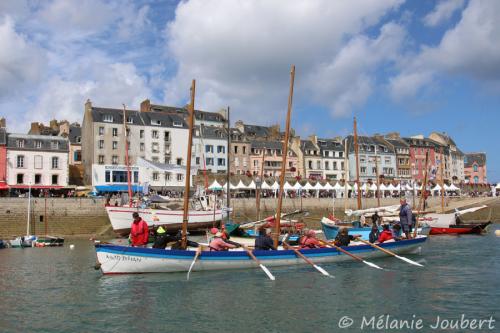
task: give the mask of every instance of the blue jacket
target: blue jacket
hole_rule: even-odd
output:
[[[259,235],[255,240],[255,249],[258,250],[276,250],[276,248],[274,246],[273,241],[271,237],[267,235],[263,236],[264,235]]]
[[[408,204],[403,204],[405,205],[401,205],[400,210],[399,216],[400,218],[400,224],[403,225],[412,225],[412,214],[413,216],[411,209]]]

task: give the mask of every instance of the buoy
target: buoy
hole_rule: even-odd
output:
[[[74,247],[74,244],[70,244],[69,248],[72,249],[74,249],[75,245]]]
[[[498,237],[500,237],[500,229],[496,230],[495,231],[495,235]]]

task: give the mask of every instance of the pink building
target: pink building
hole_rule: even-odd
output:
[[[469,153],[471,154],[466,154],[465,159],[464,171],[465,175],[465,179],[467,183],[478,184],[483,184],[487,183],[486,153]]]
[[[264,177],[277,177],[281,175],[282,157],[282,143],[278,141],[251,141],[250,162],[250,171],[253,176],[260,176],[262,169],[262,161],[264,161],[264,169],[263,173]],[[289,150],[287,160],[286,173],[285,177],[294,177],[298,175],[297,170],[298,159],[295,153],[290,148]]]

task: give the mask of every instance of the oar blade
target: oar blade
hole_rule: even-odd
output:
[[[267,267],[262,264],[260,264],[261,269],[262,269],[269,278],[270,280],[274,281],[275,279],[274,275],[269,271]]]
[[[371,262],[370,262],[363,260],[363,264],[364,263],[369,266],[377,269],[383,270],[384,269],[379,266]]]
[[[328,272],[321,267],[317,265],[313,265],[313,267],[319,271],[321,273],[326,276],[331,276]]]
[[[413,265],[421,267],[425,267],[419,263],[409,259],[408,258],[396,255],[397,258],[406,262]]]

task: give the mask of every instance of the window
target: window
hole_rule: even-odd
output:
[[[173,126],[176,127],[181,127],[183,126],[182,122],[178,121],[173,121]]]
[[[159,162],[159,157],[158,156],[154,156],[153,158],[152,156],[152,161],[155,162]]]
[[[313,168],[313,162],[312,161],[308,161],[308,168],[311,169]]]
[[[98,129],[99,132],[99,135],[104,135],[104,127],[99,127],[99,131]]]
[[[166,172],[164,173],[165,181],[170,181],[171,177],[171,174],[168,172]]]
[[[104,155],[99,155],[98,158],[98,164],[102,165],[103,164],[105,163],[105,159]]]
[[[235,157],[234,162],[234,164],[237,168],[239,165],[239,161],[238,157]]]
[[[118,129],[116,128],[112,128],[112,135],[113,137],[117,137],[118,135]]]
[[[24,182],[24,174],[17,174],[17,184],[23,184]]]
[[[360,167],[360,172],[362,173],[366,173],[366,167]]]
[[[225,153],[225,146],[219,146],[221,145],[217,146],[217,153]]]
[[[139,136],[141,139],[144,138],[144,130],[140,130],[140,134],[139,132],[140,135]]]
[[[196,157],[195,162],[196,165],[199,165],[200,163],[200,157]]]
[[[254,164],[253,162],[254,166],[254,167],[258,167],[259,163],[259,161],[258,160],[254,160]]]
[[[344,162],[341,162],[341,170],[344,170]]]
[[[476,165],[473,166],[473,171],[476,172],[478,172],[478,166]]]
[[[25,144],[25,140],[21,140],[23,139],[19,140],[16,140],[16,146],[19,148],[24,148]]]
[[[242,148],[243,152],[243,154],[246,154],[246,148],[244,145]]]
[[[158,133],[158,131],[157,130],[153,130],[152,133],[152,137],[153,139],[157,139],[159,138]]]
[[[104,149],[104,140],[99,140],[98,143],[98,148],[100,149]]]
[[[114,155],[112,157],[112,163],[113,165],[117,165],[118,163],[118,156]]]
[[[134,183],[138,183],[139,180],[138,175],[139,172],[138,171],[134,171],[133,174],[133,181]]]
[[[333,163],[333,170],[337,170],[337,163],[335,160]]]
[[[142,141],[140,144],[140,151],[144,151],[145,149],[145,145]]]
[[[182,182],[184,178],[184,175],[182,174],[177,174],[177,180],[178,182]]]
[[[182,158],[177,158],[176,160],[176,164],[180,166],[181,164],[182,166]]]
[[[159,173],[157,172],[153,172],[152,176],[153,180],[154,181],[158,181],[159,179]]]
[[[126,136],[129,137],[130,135],[130,129],[128,128],[126,128]]]
[[[18,155],[17,158],[17,168],[24,168],[25,157],[22,155]]]
[[[112,144],[112,149],[116,150],[118,147],[118,142],[117,141],[113,141]]]
[[[319,161],[317,161],[316,165],[316,169],[321,169],[321,162]]]
[[[103,116],[103,121],[106,122],[113,122],[114,119],[112,115],[107,114]]]
[[[58,175],[52,175],[52,185],[57,185],[58,183]]]
[[[57,141],[52,141],[51,144],[51,149],[59,149],[59,142]]]
[[[41,180],[42,178],[41,174],[35,174],[35,184],[41,184]]]
[[[237,154],[238,154],[238,146],[234,146],[234,153]]]
[[[34,143],[35,148],[39,149],[42,148],[42,141],[38,140],[37,139]]]
[[[37,169],[42,169],[43,167],[43,157],[40,155],[35,155],[34,158],[34,168]]]
[[[206,165],[210,165],[213,166],[214,164],[214,159],[212,158],[206,158]]]
[[[76,143],[81,143],[81,136],[77,136],[79,137],[76,137]]]
[[[247,159],[245,158],[243,158],[243,167],[245,167],[246,169],[247,165]]]
[[[166,156],[164,158],[164,163],[167,164],[171,164],[171,160],[170,157]]]
[[[52,169],[58,169],[59,167],[59,158],[57,157],[52,157]]]
[[[475,184],[479,183],[479,177],[478,176],[474,176],[474,183],[477,183]]]
[[[159,146],[158,142],[153,142],[152,145],[152,152],[154,153],[158,153],[159,151]]]
[[[170,132],[166,131],[164,133],[164,141],[166,142],[170,142],[171,139]]]
[[[218,158],[218,166],[225,166],[225,159],[223,158]]]
[[[151,125],[159,126],[161,125],[161,121],[156,119],[151,119]]]
[[[343,152],[339,152],[339,157],[343,157]]]
[[[132,116],[128,116],[126,120],[127,123],[132,124],[134,123],[134,120]]]
[[[107,170],[109,171],[105,171],[105,182],[107,183],[111,182],[111,171]]]
[[[211,145],[206,145],[205,148],[205,152],[208,153],[213,153],[214,149],[213,151],[213,146]]]

